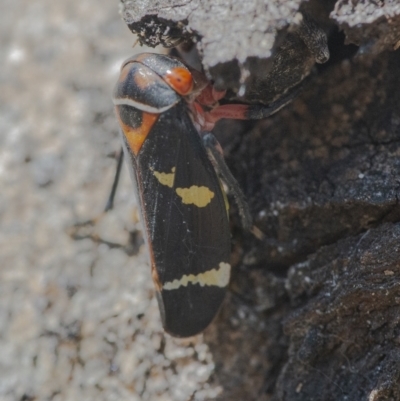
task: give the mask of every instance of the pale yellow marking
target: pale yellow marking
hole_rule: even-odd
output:
[[[155,171],[153,171],[154,175],[161,184],[169,187],[172,188],[174,183],[175,173],[175,167],[173,167],[171,171],[171,173],[166,173]]]
[[[176,193],[181,197],[184,204],[193,204],[199,207],[204,207],[208,205],[211,201],[215,194],[205,186],[198,187],[194,185],[189,188],[176,188]]]
[[[212,269],[203,273],[196,275],[191,274],[187,275],[183,275],[180,279],[176,279],[171,282],[166,282],[163,286],[163,290],[172,290],[180,288],[182,286],[186,287],[189,283],[194,284],[199,284],[201,287],[206,286],[212,286],[225,287],[229,284],[231,266],[227,263],[221,262],[219,265],[219,269]]]

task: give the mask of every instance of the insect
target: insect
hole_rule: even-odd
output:
[[[117,118],[121,129],[124,152],[137,195],[146,242],[149,250],[152,274],[164,330],[175,337],[187,337],[200,333],[208,326],[217,313],[224,298],[230,277],[230,233],[228,215],[228,202],[221,183],[220,177],[231,190],[237,201],[243,224],[247,228],[252,228],[251,218],[243,193],[224,162],[221,149],[217,141],[209,132],[220,118],[255,119],[267,117],[288,102],[288,98],[282,98],[271,106],[236,104],[219,105],[219,101],[224,95],[225,91],[216,91],[203,74],[189,67],[177,58],[156,54],[144,53],[130,58],[123,63],[113,97]]]

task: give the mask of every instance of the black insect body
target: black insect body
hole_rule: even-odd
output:
[[[115,88],[113,100],[122,135],[124,151],[137,194],[146,241],[149,249],[152,272],[164,329],[173,336],[186,337],[200,333],[209,325],[218,311],[223,300],[230,277],[230,233],[228,217],[228,205],[219,177],[230,187],[238,203],[244,226],[251,228],[251,218],[242,192],[223,160],[222,151],[215,139],[209,132],[220,118],[251,119],[266,118],[286,103],[288,99],[280,99],[270,106],[260,105],[232,104],[219,105],[218,101],[225,95],[225,91],[216,91],[203,74],[187,66],[178,59],[170,56],[144,53],[126,60],[122,65],[119,80]]]
[[[123,144],[140,205],[142,222],[151,259],[152,273],[164,328],[172,335],[180,337],[192,336],[204,330],[215,316],[224,298],[230,275],[230,232],[225,197],[222,191],[220,182],[203,145],[197,130],[189,114],[189,106],[184,97],[203,89],[207,83],[193,77],[189,70],[179,61],[170,57],[152,54],[143,54],[125,62],[121,70],[121,75],[114,94],[115,107],[123,135]]]

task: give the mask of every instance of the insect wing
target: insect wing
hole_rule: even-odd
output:
[[[142,219],[150,252],[153,279],[156,285],[157,297],[165,330],[174,336],[185,337],[197,334],[206,328],[216,314],[223,300],[230,277],[230,233],[226,208],[221,186],[213,167],[207,156],[199,136],[189,117],[185,104],[181,102],[164,113],[160,114],[148,134],[137,155],[131,150],[128,137],[124,136],[125,149],[132,168],[132,177],[136,184],[141,208]]]

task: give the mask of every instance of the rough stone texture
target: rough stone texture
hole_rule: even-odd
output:
[[[186,401],[196,390],[198,399],[211,399],[222,389],[207,383],[214,365],[210,351],[200,336],[189,342],[178,342],[163,333],[147,260],[147,252],[141,245],[138,222],[134,217],[133,189],[127,171],[123,172],[115,209],[94,227],[88,228],[85,239],[75,240],[70,236],[74,223],[94,217],[103,210],[115,169],[115,161],[107,156],[118,150],[117,124],[112,110],[111,93],[122,61],[140,48],[131,49],[135,40],[119,16],[117,2],[88,0],[62,2],[49,0],[15,0],[2,7],[0,33],[2,67],[0,73],[0,187],[0,401],[88,400],[177,400]],[[134,245],[140,251],[133,257],[130,236],[139,238]]]
[[[366,0],[339,0],[336,4],[331,16],[345,32],[348,43],[353,43],[361,46],[361,52],[377,54],[385,50],[395,50],[400,47],[400,4],[398,0]]]
[[[194,38],[201,54],[203,66],[207,69],[216,65],[236,59],[242,64],[249,57],[269,58],[275,44],[283,39],[282,30],[297,24],[299,20],[297,12],[301,6],[306,9],[313,9],[319,15],[319,10],[327,6],[333,9],[331,17],[346,34],[348,43],[353,43],[362,46],[362,51],[377,54],[385,50],[396,50],[400,45],[400,3],[396,0],[350,0],[326,1],[321,4],[314,0],[310,1],[256,0],[241,2],[221,0],[188,0],[183,2],[179,0],[169,0],[161,2],[157,0],[121,0],[123,16],[130,29],[139,34],[140,41],[151,46],[161,43],[168,43],[167,37],[173,38],[171,44],[182,38]]]
[[[197,0],[169,0],[161,2],[157,0],[142,0],[138,1],[122,0],[123,16],[129,27],[140,35],[140,39],[148,45],[160,44],[165,36],[190,36],[195,35],[199,40],[199,51],[203,54],[202,61],[204,66],[211,67],[219,63],[228,62],[236,58],[242,63],[250,56],[262,57],[269,57],[276,38],[277,32],[293,21],[302,0],[254,0],[242,1],[210,0],[203,1]]]
[[[251,128],[244,123],[233,142],[222,136],[230,155],[228,162],[245,190],[258,226],[266,234],[267,240],[261,241],[237,231],[234,243],[234,255],[240,263],[232,284],[232,297],[210,339],[218,376],[224,392],[219,399],[236,399],[309,400],[400,400],[399,311],[400,294],[399,221],[400,113],[399,80],[398,69],[400,53],[384,53],[379,59],[345,60],[326,69],[296,101],[271,119],[256,124]],[[230,130],[233,122],[225,122],[218,127],[222,133]]]
[[[361,235],[347,238],[320,250],[305,262],[294,266],[289,270],[286,286],[291,298],[291,305],[297,308],[284,320],[284,331],[290,338],[289,359],[278,381],[276,399],[311,400],[318,393],[318,399],[329,400],[345,399],[354,400],[400,400],[400,349],[400,284],[398,280],[400,253],[400,224],[383,224],[378,228],[368,230]]]
[[[261,122],[243,138],[238,147],[241,168],[235,171],[237,177],[241,178],[260,227],[273,240],[269,245],[255,246],[251,256],[252,264],[257,264],[261,259],[267,260],[270,265],[286,265],[316,250],[322,245],[334,242],[346,235],[356,234],[385,221],[397,221],[400,216],[398,201],[400,189],[398,175],[400,164],[399,155],[400,115],[396,108],[400,101],[398,86],[400,82],[397,73],[400,58],[397,53],[389,54],[377,58],[354,61],[345,60],[321,74],[314,82],[313,88],[307,91],[291,106],[281,111],[274,119]]]
[[[231,168],[246,194],[257,225],[267,235],[263,242],[242,231],[232,203],[232,263],[235,267],[229,295],[215,323],[202,335],[187,341],[177,341],[162,332],[144,246],[143,248],[128,175],[124,173],[115,210],[92,226],[76,231],[73,223],[97,216],[106,201],[115,161],[109,157],[119,146],[110,95],[121,61],[132,54],[133,37],[118,16],[116,4],[97,0],[61,2],[20,0],[10,3],[1,15],[0,52],[4,61],[1,71],[0,200],[0,400],[247,400],[400,401],[400,254],[400,211],[399,207],[400,135],[400,52],[383,52],[383,32],[395,33],[392,20],[362,17],[363,2],[351,2],[359,22],[352,32],[374,38],[380,45],[363,57],[349,58],[355,52],[344,46],[328,18],[335,3],[313,1],[301,4],[331,33],[331,62],[323,66],[297,100],[270,119],[256,123],[224,121],[216,129]],[[164,12],[162,23],[179,31],[196,20],[196,38],[204,37],[201,30],[221,29],[221,35],[212,37],[203,62],[232,42],[220,56],[228,62],[218,73],[228,72],[231,54],[266,56],[283,38],[300,2],[245,2],[247,7],[263,7],[254,26],[248,22],[253,13],[242,11],[243,1],[230,9],[224,2],[181,2],[179,9],[166,2],[154,2],[151,9],[145,0],[132,2],[150,27],[151,18]],[[257,36],[264,22],[273,20],[267,45],[257,47]],[[396,3],[369,3],[384,10]],[[232,26],[239,30],[227,38],[225,29]],[[335,10],[345,10],[346,3],[340,2]]]
[[[394,2],[330,2],[325,10],[314,0],[303,8],[314,16],[330,36],[332,62],[322,68],[298,99],[271,119],[256,123],[221,122],[215,130],[228,155],[227,161],[246,192],[257,225],[267,236],[262,242],[235,228],[233,258],[237,266],[232,282],[230,296],[217,321],[205,334],[216,364],[211,381],[224,389],[217,399],[280,400],[400,400],[399,304],[400,286],[399,238],[400,102],[399,53],[384,52],[398,47],[398,5]],[[231,15],[227,12],[232,29],[228,39],[234,42],[243,40],[243,54],[220,42],[218,50],[208,47],[208,38],[223,26],[207,24],[197,27],[195,34],[203,65],[219,85],[235,89],[233,82],[243,82],[239,69],[253,63],[254,67],[248,70],[259,79],[268,67],[268,61],[247,58],[255,55],[251,41],[237,29],[235,10]],[[147,10],[155,25],[162,26],[173,20],[178,31],[192,32],[191,21],[204,13],[202,5],[179,19],[167,17],[164,4]],[[284,28],[293,23],[296,14],[293,10],[270,43],[274,59],[290,34]],[[344,29],[346,42],[361,45],[357,58],[350,59],[358,49],[344,46],[337,28]],[[228,53],[240,60],[236,65],[224,58]],[[337,25],[336,29],[327,21],[329,14]],[[168,11],[173,13],[174,3],[170,1]],[[257,56],[266,57],[262,46]],[[155,18],[160,12],[167,21]],[[280,2],[269,2],[279,8]],[[157,37],[148,31],[150,39]]]

